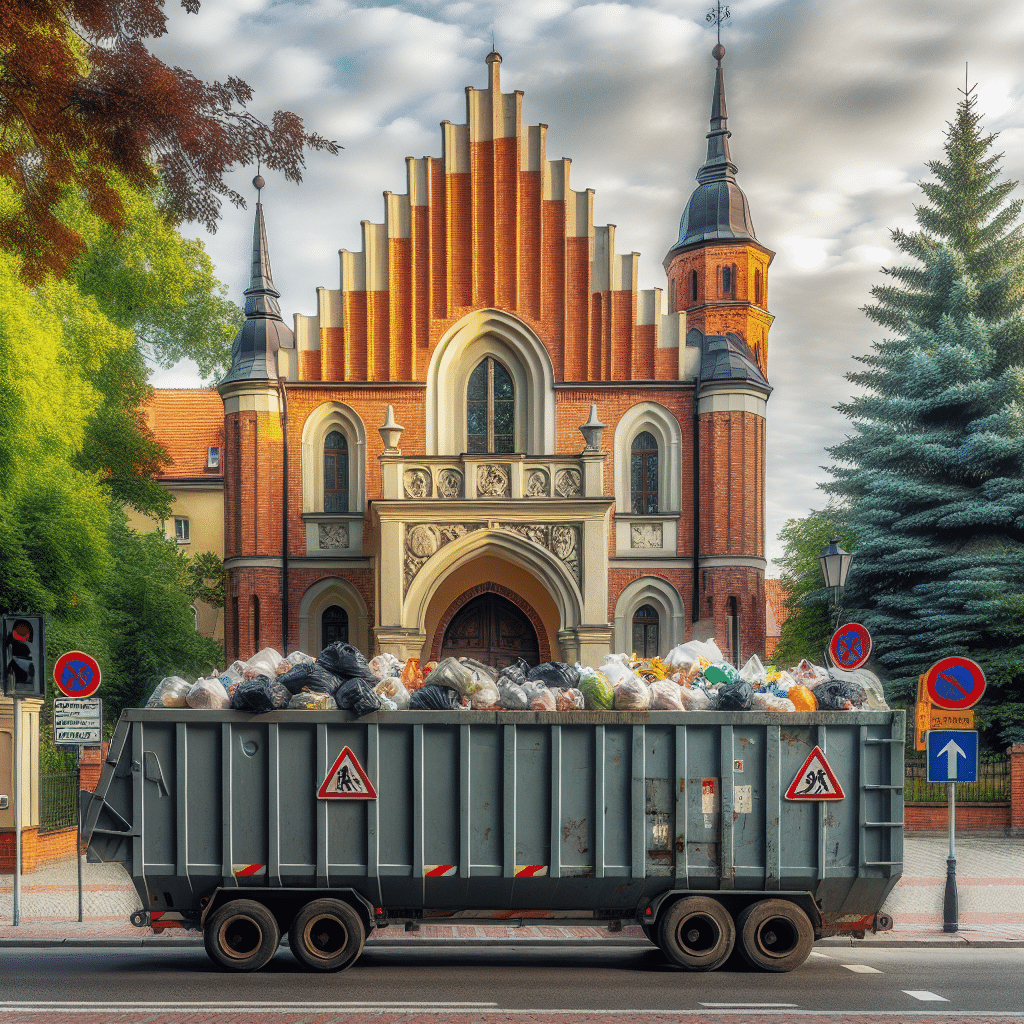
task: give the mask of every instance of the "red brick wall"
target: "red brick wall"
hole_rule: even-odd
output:
[[[1010,827],[1011,807],[1009,803],[958,803],[956,807],[956,830],[961,831],[1000,831]],[[945,831],[948,827],[948,808],[946,803],[922,803],[915,802],[905,804],[905,831]]]
[[[1009,750],[1011,761],[1011,817],[1009,826],[1016,833],[1024,833],[1024,743],[1012,744]]]

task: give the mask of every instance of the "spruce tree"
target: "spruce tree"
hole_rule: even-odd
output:
[[[989,689],[977,714],[990,746],[1024,738],[1024,317],[1024,231],[1018,222],[1023,202],[1009,198],[1017,182],[1001,180],[1000,155],[990,153],[996,135],[984,135],[973,90],[966,90],[946,134],[945,159],[927,163],[934,180],[919,183],[927,202],[915,208],[918,231],[893,231],[893,242],[913,262],[882,270],[892,282],[872,289],[875,302],[862,311],[893,336],[873,344],[873,354],[857,357],[866,369],[846,376],[864,391],[837,409],[851,420],[852,434],[831,450],[833,479],[824,489],[848,501],[851,527],[858,543],[843,603],[872,631],[876,656],[890,672],[890,696],[900,705],[913,702],[918,676],[942,656],[970,656],[984,668]]]

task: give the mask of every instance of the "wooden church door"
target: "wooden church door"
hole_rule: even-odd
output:
[[[456,613],[446,629],[440,657],[469,657],[498,669],[515,662],[520,656],[532,666],[539,663],[539,645],[536,631],[527,616],[511,602],[497,594],[487,593],[471,600]]]

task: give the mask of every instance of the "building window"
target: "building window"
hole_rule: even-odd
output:
[[[221,451],[219,446],[208,446],[206,469],[218,469],[220,465],[220,453]]]
[[[328,513],[340,513],[349,511],[348,496],[349,471],[348,462],[348,443],[341,431],[333,430],[327,436],[324,443],[324,511]]]
[[[487,357],[474,370],[470,376],[467,391],[467,453],[472,454],[496,453],[501,454],[513,453],[515,449],[514,427],[515,423],[515,398],[513,381],[507,369],[493,357]]]
[[[650,431],[642,431],[633,441],[631,447],[631,481],[630,485],[632,514],[642,515],[657,514],[659,510],[658,495],[658,449],[656,440]]]
[[[691,295],[691,301],[696,302],[698,298],[698,275],[696,270],[692,270],[690,275]]]
[[[658,656],[659,650],[659,617],[655,608],[649,604],[645,604],[636,611],[632,620],[632,650],[639,658],[650,658]]]
[[[735,265],[722,267],[721,274],[721,289],[723,297],[731,297],[735,295],[736,273]]]
[[[736,597],[729,597],[726,603],[726,634],[727,648],[726,653],[728,658],[735,667],[741,666],[740,629],[737,601]]]
[[[676,305],[676,281],[674,278],[669,281],[669,311],[674,313]]]
[[[762,291],[762,273],[760,269],[756,269],[754,277],[754,289],[755,293],[754,298],[755,304],[759,306],[763,306]]]
[[[190,530],[189,519],[184,517],[175,517],[175,539],[180,544],[186,544],[190,543]]]
[[[321,622],[321,647],[325,648],[335,642],[348,643],[349,627],[348,613],[340,606],[332,605],[322,613]]]
[[[260,603],[258,595],[252,595],[252,648],[254,652],[261,650],[260,643],[261,626],[260,619]]]

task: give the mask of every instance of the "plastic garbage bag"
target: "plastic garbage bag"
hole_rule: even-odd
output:
[[[461,710],[462,706],[457,693],[449,687],[433,684],[427,684],[412,693],[410,699],[410,710],[425,710],[440,711]]]
[[[692,681],[701,671],[700,661],[697,654],[692,649],[690,645],[684,644],[673,648],[665,657],[664,662],[670,671],[680,674],[681,681],[688,682]]]
[[[778,696],[768,690],[754,691],[752,702],[752,710],[794,712],[795,708],[794,703],[787,698]]]
[[[860,686],[865,695],[865,707],[870,710],[890,710],[885,699],[883,685],[878,676],[870,670],[862,668],[850,672],[832,667],[829,671],[830,678],[844,680]]]
[[[382,679],[394,676],[400,677],[404,666],[393,654],[386,652],[378,655],[368,662],[368,666],[372,674],[378,679]]]
[[[690,666],[701,658],[712,664],[724,661],[724,656],[714,640],[708,641],[691,641],[673,648],[665,658],[664,662],[668,668],[674,671],[682,671],[684,666]]]
[[[283,659],[280,653],[273,648],[267,647],[255,654],[245,662],[244,673],[245,678],[250,679],[260,675],[272,678],[277,675],[277,670]]]
[[[611,683],[607,676],[599,670],[589,669],[580,679],[579,688],[583,695],[586,710],[612,710],[614,706],[614,691]]]
[[[292,696],[289,701],[287,707],[289,709],[318,710],[337,710],[337,705],[333,697],[328,693],[318,692],[306,689],[300,691]]]
[[[236,689],[231,700],[231,709],[259,714],[286,707],[291,696],[290,692],[277,679],[263,675],[245,679]]]
[[[563,690],[559,690],[556,695],[555,702],[557,711],[561,712],[574,711],[583,711],[585,707],[584,697],[579,689],[571,688]]]
[[[813,690],[799,683],[795,683],[787,689],[786,697],[794,704],[795,711],[814,711],[818,709],[818,704]]]
[[[521,688],[526,681],[526,675],[530,671],[530,667],[524,659],[518,658],[516,662],[505,666],[500,670],[499,677],[499,682],[504,679]]]
[[[414,690],[421,688],[424,684],[424,675],[420,668],[420,662],[418,658],[410,658],[406,662],[401,675],[401,681],[403,685],[410,693]]]
[[[394,703],[396,710],[408,710],[410,703],[410,695],[398,677],[390,676],[381,680],[374,689],[379,696]]]
[[[708,686],[722,684],[732,684],[740,682],[739,674],[735,667],[728,663],[723,662],[707,666],[703,670],[703,678]]]
[[[382,709],[383,703],[382,699],[373,689],[372,683],[364,678],[354,677],[343,681],[334,694],[334,698],[339,708],[351,711],[357,718]]]
[[[714,709],[716,700],[703,688],[698,686],[680,686],[679,698],[684,709],[690,711],[704,711]]]
[[[240,683],[245,677],[245,663],[236,659],[227,669],[220,673],[220,678],[226,689],[230,689],[230,686],[234,683]]]
[[[650,709],[655,710],[666,710],[681,711],[685,710],[681,700],[681,688],[679,684],[669,679],[656,680],[649,684],[651,698]]]
[[[175,708],[182,708],[187,707],[187,697],[192,685],[180,676],[171,676],[163,678],[157,685],[146,704],[146,708],[158,708],[162,707]]]
[[[651,695],[649,687],[639,676],[629,671],[627,676],[622,678],[614,687],[614,710],[647,710],[650,705]]]
[[[227,691],[219,678],[199,678],[189,690],[185,700],[190,708],[201,709],[223,710],[229,708],[230,700]]]
[[[648,683],[666,678],[669,673],[666,665],[658,657],[648,659],[635,659],[630,662],[630,667]]]
[[[319,663],[312,661],[294,666],[287,672],[277,677],[278,682],[285,686],[291,694],[295,694],[304,689],[332,694],[336,691],[341,682],[339,678]]]
[[[352,645],[337,641],[321,651],[316,662],[343,680],[359,678],[369,680],[377,681],[370,669],[364,655]]]
[[[522,688],[530,703],[530,709],[534,711],[556,711],[555,697],[551,690],[540,680],[527,680]]]
[[[799,683],[812,689],[829,678],[829,673],[825,668],[813,664],[804,658],[797,666],[789,670],[789,674]]]
[[[425,677],[425,685],[443,686],[456,691],[461,696],[471,697],[480,687],[480,682],[471,669],[453,657],[448,657],[439,662],[430,674]]]
[[[556,662],[549,662],[540,664],[529,670],[526,677],[528,681],[540,681],[549,687],[560,689],[568,689],[577,687],[579,682],[579,674],[575,667],[566,663]]]
[[[765,669],[756,653],[750,657],[739,673],[739,678],[744,681],[750,683],[756,688],[765,685],[767,677]]]
[[[490,679],[485,679],[481,684],[480,689],[473,693],[471,700],[471,705],[474,709],[493,708],[499,705],[500,701],[500,694],[498,686],[496,682]]]
[[[474,690],[471,696],[471,707],[476,708],[490,708],[496,706],[499,701],[499,692],[496,684],[497,674],[496,670],[474,659],[460,658],[460,663],[472,672],[474,679]]]
[[[499,696],[499,704],[504,710],[525,711],[530,709],[530,702],[525,692],[521,686],[511,681],[511,678],[502,674],[497,681]]]
[[[284,657],[284,662],[293,667],[304,664],[310,664],[316,661],[314,657],[306,653],[299,651],[295,651]]]
[[[721,711],[744,711],[751,710],[754,692],[753,687],[749,682],[739,681],[733,683],[729,683],[718,689],[717,709]]]
[[[824,711],[850,711],[864,706],[867,702],[867,696],[863,688],[857,683],[841,679],[828,679],[814,687],[813,694],[818,703],[818,709]]]
[[[623,681],[639,680],[639,676],[631,670],[625,660],[625,656],[610,655],[599,669],[614,687]]]

